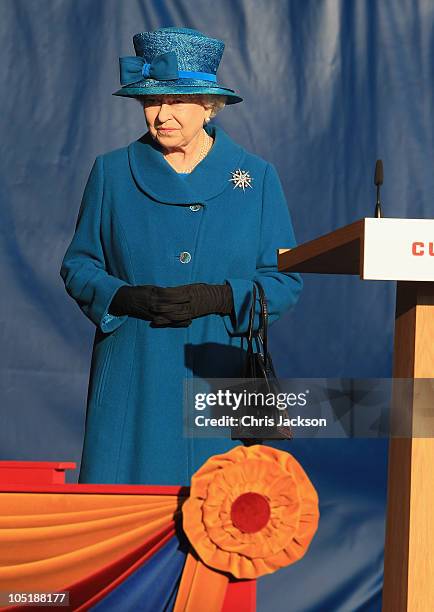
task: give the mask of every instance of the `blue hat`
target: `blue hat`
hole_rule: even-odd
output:
[[[131,97],[146,95],[177,94],[217,94],[227,96],[226,103],[231,104],[241,102],[242,98],[236,95],[234,91],[218,84],[216,74],[225,46],[223,41],[211,38],[196,30],[170,27],[158,29],[154,31],[138,33],[133,38],[136,57],[119,57],[121,88],[112,95]]]

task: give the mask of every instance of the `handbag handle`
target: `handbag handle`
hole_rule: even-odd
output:
[[[249,317],[249,321],[247,333],[248,352],[253,352],[253,333],[254,321],[256,301],[256,287],[255,283],[253,287],[252,300],[252,304],[250,310]]]
[[[252,304],[249,315],[249,322],[247,334],[247,340],[248,344],[247,349],[247,353],[253,353],[253,332],[256,301],[256,293],[258,289],[261,310],[260,313],[260,321],[258,333],[259,338],[262,344],[264,364],[267,369],[269,365],[268,362],[268,308],[264,290],[262,286],[258,281],[254,281],[252,296]]]
[[[258,289],[259,296],[261,308],[261,323],[259,331],[259,335],[261,339],[263,347],[264,355],[264,361],[265,367],[268,367],[268,314],[268,308],[264,290],[261,284],[257,281],[255,281],[255,285],[257,285]]]

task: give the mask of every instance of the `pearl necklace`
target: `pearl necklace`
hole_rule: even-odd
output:
[[[197,158],[195,162],[188,168],[181,171],[177,170],[171,161],[166,157],[165,158],[168,163],[179,173],[191,173],[196,166],[205,158],[211,148],[213,143],[213,139],[208,134],[205,130],[202,130],[202,142],[200,150]]]

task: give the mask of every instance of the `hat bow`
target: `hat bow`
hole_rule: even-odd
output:
[[[120,81],[123,86],[135,83],[148,78],[163,81],[169,81],[181,79],[197,79],[216,82],[216,74],[194,71],[178,70],[178,63],[175,51],[171,51],[155,56],[150,64],[145,62],[143,58],[139,56],[123,57],[119,58],[120,72]]]
[[[177,57],[175,52],[172,51],[155,56],[151,63],[146,63],[142,57],[123,57],[119,58],[120,72],[120,81],[122,85],[126,85],[140,81],[144,78],[151,78],[157,80],[177,80],[179,76]]]

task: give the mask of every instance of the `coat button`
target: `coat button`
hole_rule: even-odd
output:
[[[191,260],[191,255],[190,253],[185,251],[186,252],[181,252],[179,258],[181,263],[185,264],[190,262]]]
[[[201,205],[197,204],[193,205],[192,205],[189,207],[191,211],[195,212],[200,210],[201,209]]]

